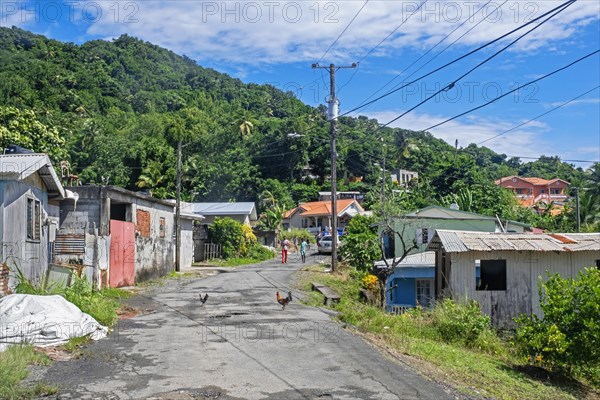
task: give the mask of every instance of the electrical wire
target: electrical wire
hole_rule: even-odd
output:
[[[459,29],[475,15],[485,7],[490,4],[492,0],[489,1],[476,11],[475,11],[470,15],[464,21],[421,56],[416,60],[401,71],[385,84],[361,102],[363,103],[367,101],[385,88],[428,54],[455,32]],[[431,62],[436,58],[443,53],[450,47],[457,42],[484,21],[485,21],[487,17],[502,7],[509,0],[506,0],[491,12],[486,15],[476,24],[464,33],[458,38],[416,70],[410,74],[407,78],[408,79]],[[397,88],[397,85],[391,89]]]
[[[366,0],[365,2],[355,15],[344,29],[340,34],[328,48],[325,52],[319,59],[317,62],[318,65],[328,53],[344,34],[348,29],[350,26],[369,2],[371,0]]]
[[[554,111],[565,106],[594,91],[600,88],[600,85],[599,85],[583,93],[578,96],[571,99],[553,108],[548,111],[537,116],[500,133],[482,141],[476,144],[480,145],[494,139],[504,135],[532,122],[544,116],[549,114]]]
[[[497,101],[498,100],[510,94],[527,86],[542,80],[553,75],[570,67],[600,52],[600,50],[596,50],[572,62],[541,77],[531,81],[501,95],[479,106],[473,108],[437,124],[434,125],[424,130],[424,131],[428,131],[467,114],[482,108]]]
[[[484,60],[456,79],[446,86],[409,109],[395,118],[380,127],[379,130],[389,125],[427,102],[442,92],[450,90],[461,80],[477,69],[485,64],[529,34],[542,26],[551,19],[565,10],[575,2],[570,2],[561,9],[555,12],[537,25],[514,40],[507,45]]]
[[[556,7],[541,15],[522,25],[479,47],[423,75],[410,82],[407,83],[384,94],[372,100],[362,104],[340,115],[339,117],[345,116],[376,102],[413,84],[443,69],[448,67],[469,56],[477,52],[486,48],[512,34],[540,20],[547,16],[576,2],[578,0],[570,0]]]

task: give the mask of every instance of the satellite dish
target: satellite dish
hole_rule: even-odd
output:
[[[453,203],[448,207],[453,210],[458,210],[460,209],[458,204],[457,203]]]

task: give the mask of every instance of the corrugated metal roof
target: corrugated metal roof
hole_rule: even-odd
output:
[[[256,211],[254,202],[243,202],[221,203],[212,203],[192,203],[193,212],[207,216],[216,215],[250,215],[250,219],[257,219]]]
[[[411,255],[408,256],[397,265],[396,268],[410,268],[431,267],[435,267],[435,253],[436,252],[432,251],[425,252]],[[385,264],[383,260],[373,263],[377,267],[385,267]],[[390,266],[393,264],[393,259],[386,260]]]
[[[600,251],[600,233],[584,234],[572,234],[568,233],[554,234],[526,234],[458,231],[442,230],[436,230],[436,233],[427,248],[429,250],[437,250],[443,247],[449,253],[473,251],[541,251],[545,252],[552,251],[564,252],[585,251]]]
[[[64,189],[48,155],[41,153],[33,153],[31,154],[10,154],[0,155],[0,179],[6,180],[11,179],[18,180],[23,180],[34,173],[38,172],[48,189],[50,196],[57,196],[61,198],[65,197]]]

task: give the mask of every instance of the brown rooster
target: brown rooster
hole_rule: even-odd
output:
[[[282,311],[283,311],[288,303],[292,301],[292,295],[291,290],[289,293],[288,291],[288,296],[286,297],[285,298],[281,296],[279,292],[276,292],[276,295],[277,301],[281,306],[282,304]]]

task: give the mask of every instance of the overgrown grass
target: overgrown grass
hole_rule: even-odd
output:
[[[581,383],[555,376],[549,376],[545,371],[533,370],[522,362],[515,354],[512,344],[502,338],[486,323],[485,318],[472,305],[443,303],[432,312],[417,310],[401,315],[387,314],[377,307],[366,305],[359,300],[360,280],[354,278],[346,268],[334,274],[322,274],[313,268],[301,274],[300,283],[305,290],[311,291],[310,282],[319,282],[333,288],[341,297],[340,303],[334,307],[339,313],[339,320],[354,326],[374,341],[392,348],[398,354],[405,354],[412,358],[411,363],[436,379],[450,383],[463,393],[489,398],[504,399],[598,399],[598,393]],[[322,298],[311,294],[307,304],[322,306]]]
[[[49,394],[53,394],[57,392],[56,386],[49,386],[43,383],[38,383],[32,387],[24,387],[19,383],[28,376],[28,365],[47,365],[50,361],[48,357],[35,351],[33,347],[29,345],[13,345],[3,352],[0,352],[0,399],[7,400],[15,400],[28,399]]]
[[[85,335],[87,336],[76,337],[72,338],[66,343],[61,346],[64,350],[70,353],[73,353],[77,351],[84,345],[88,343],[92,340],[89,335]]]

